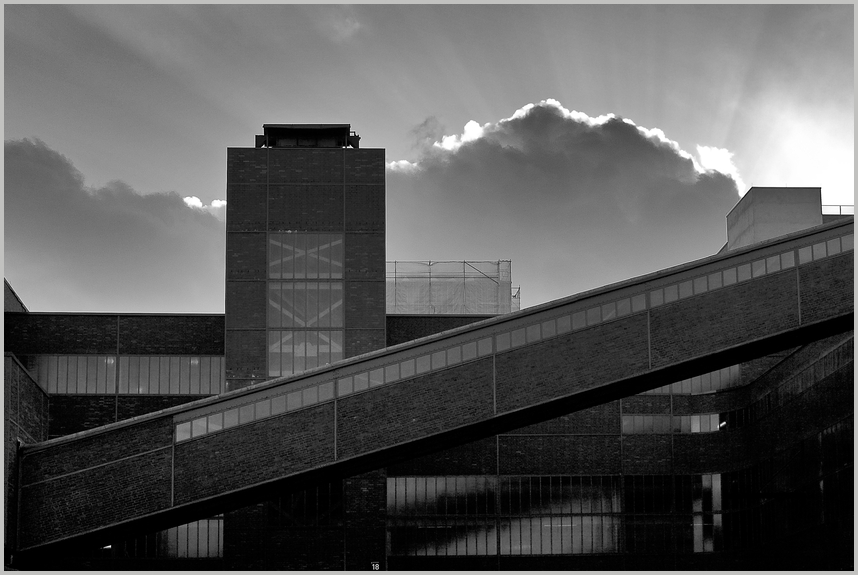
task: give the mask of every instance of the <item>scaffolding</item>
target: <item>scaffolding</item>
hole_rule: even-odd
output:
[[[520,310],[520,288],[511,285],[511,262],[507,260],[493,261],[390,261],[386,263],[386,314],[498,315]]]

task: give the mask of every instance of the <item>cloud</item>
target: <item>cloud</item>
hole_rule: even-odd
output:
[[[122,181],[112,181],[99,188],[88,187],[83,176],[67,158],[38,140],[5,141],[5,275],[31,310],[75,311],[220,312],[223,308],[223,254],[225,238],[225,226],[213,212],[223,208],[222,204],[206,206],[191,196],[200,206],[193,208],[176,192],[142,195]]]
[[[526,306],[716,253],[725,241],[725,215],[738,200],[738,174],[728,151],[701,146],[693,156],[657,128],[646,128],[610,113],[595,117],[567,109],[553,99],[521,107],[507,119],[481,124],[471,120],[459,135],[441,135],[430,147],[421,147],[416,159],[388,162],[388,259],[513,259],[513,282],[520,283]]]
[[[226,200],[214,199],[210,205],[204,205],[198,197],[194,196],[190,196],[188,197],[184,197],[183,200],[187,206],[207,212],[215,216],[220,222],[225,222],[226,214]]]

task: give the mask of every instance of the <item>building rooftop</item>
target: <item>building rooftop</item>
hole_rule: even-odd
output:
[[[263,124],[263,135],[256,135],[255,147],[283,148],[300,147],[323,148],[348,147],[359,148],[360,136],[350,129],[350,124]]]

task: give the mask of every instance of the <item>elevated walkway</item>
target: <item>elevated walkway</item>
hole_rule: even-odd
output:
[[[294,377],[283,378],[82,433],[22,448],[19,553],[42,553],[61,545],[104,544],[125,536],[164,528],[262,500],[285,488],[297,488],[325,477],[346,476],[379,467],[392,461],[450,447],[540,421],[853,329],[853,220],[849,218],[745,248],[718,255],[347,360]]]

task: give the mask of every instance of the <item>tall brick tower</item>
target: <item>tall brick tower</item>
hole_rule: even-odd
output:
[[[385,186],[384,149],[359,149],[359,138],[347,124],[265,124],[253,147],[227,148],[227,217],[225,315],[226,390],[236,389],[274,377],[296,373],[385,346]]]

